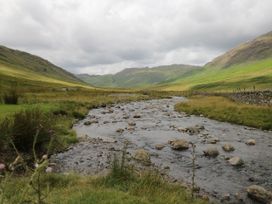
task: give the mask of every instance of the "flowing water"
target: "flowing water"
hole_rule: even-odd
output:
[[[179,181],[190,182],[192,173],[192,159],[191,149],[183,151],[172,150],[167,141],[177,139],[184,139],[196,145],[196,184],[203,190],[219,200],[226,194],[230,194],[230,199],[229,203],[255,203],[245,197],[245,188],[250,185],[257,184],[269,189],[272,189],[272,132],[260,130],[243,126],[220,122],[202,117],[194,116],[189,116],[183,113],[174,112],[174,105],[187,99],[180,97],[175,97],[171,99],[152,100],[148,101],[134,102],[126,104],[118,104],[111,107],[94,109],[90,111],[88,117],[74,126],[74,128],[80,138],[86,138],[88,139],[72,147],[67,151],[56,155],[52,158],[59,164],[60,171],[74,171],[89,174],[95,174],[100,173],[109,168],[112,155],[122,149],[124,141],[129,140],[128,152],[132,155],[138,148],[143,148],[149,152],[151,156],[151,160],[154,165],[165,172],[171,177]],[[216,146],[220,154],[215,158],[208,158],[203,155],[203,150],[211,146]],[[240,156],[245,164],[241,167],[235,167],[230,165],[226,159],[233,156]],[[195,126],[202,127],[197,134],[190,134],[186,132],[179,132],[180,128],[194,127]],[[235,151],[227,153],[221,147],[226,143],[230,143],[235,147]],[[249,139],[256,139],[256,145],[249,146],[244,143]],[[209,144],[209,140],[216,137],[220,140],[215,144]],[[158,144],[162,144],[166,146],[160,151],[154,147]],[[235,196],[238,192],[243,199],[243,201],[235,199]],[[86,124],[85,121],[91,121],[92,124]],[[118,129],[124,129],[118,132]]]

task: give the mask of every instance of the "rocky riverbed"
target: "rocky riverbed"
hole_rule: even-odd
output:
[[[120,104],[109,107],[94,109],[90,111],[88,116],[73,127],[82,141],[71,147],[65,152],[53,155],[51,159],[57,163],[58,170],[62,172],[69,172],[73,171],[85,174],[104,174],[109,169],[114,154],[121,152],[124,142],[128,141],[128,158],[136,162],[133,158],[147,161],[139,161],[145,166],[150,165],[159,169],[174,180],[190,183],[192,172],[192,143],[196,144],[196,184],[204,191],[221,202],[232,203],[258,203],[246,197],[246,187],[255,184],[271,190],[272,186],[272,132],[259,130],[247,127],[211,120],[203,117],[191,116],[174,111],[174,104],[187,99],[180,97],[169,99],[153,100]]]

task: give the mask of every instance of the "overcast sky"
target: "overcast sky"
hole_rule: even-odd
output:
[[[257,36],[272,30],[272,0],[0,0],[0,44],[32,53],[47,59],[55,64],[75,73],[103,74],[108,73],[114,73],[128,67],[138,67],[177,63],[202,65],[232,47]]]

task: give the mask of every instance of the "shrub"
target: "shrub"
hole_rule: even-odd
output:
[[[83,113],[76,111],[75,110],[72,114],[74,118],[79,119],[81,120],[85,118],[85,115]]]
[[[67,111],[63,110],[57,110],[53,111],[53,114],[59,116],[67,116],[68,115]]]
[[[37,135],[36,146],[36,150],[38,153],[46,150],[49,143],[53,137],[54,120],[52,120],[51,115],[47,114],[43,112],[38,108],[23,110],[19,112],[14,114],[13,117],[5,118],[0,124],[1,140],[9,140],[11,139],[18,150],[24,152],[28,153],[32,151],[32,147],[35,136]]]
[[[19,94],[16,88],[12,88],[10,91],[6,92],[3,96],[3,100],[5,104],[18,104],[19,96]]]
[[[2,151],[5,150],[7,145],[9,141],[9,135],[11,135],[11,119],[7,117],[4,120],[0,121],[0,152],[4,152]]]

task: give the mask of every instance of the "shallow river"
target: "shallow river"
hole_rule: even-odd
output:
[[[200,188],[219,200],[226,194],[230,194],[230,203],[255,203],[245,197],[245,188],[250,185],[257,184],[269,189],[272,189],[272,132],[263,131],[251,128],[208,119],[203,117],[191,116],[181,113],[174,112],[174,105],[187,99],[179,97],[175,97],[171,99],[154,100],[121,104],[109,107],[90,110],[88,117],[74,126],[75,130],[80,137],[89,139],[82,142],[72,147],[67,151],[54,156],[54,160],[58,163],[61,171],[74,171],[84,173],[100,173],[109,167],[112,156],[115,152],[121,149],[125,140],[129,141],[128,151],[132,156],[136,149],[143,148],[150,152],[152,162],[155,166],[164,171],[171,177],[179,181],[190,182],[192,166],[192,158],[191,149],[184,151],[176,151],[171,149],[168,141],[174,139],[185,139],[196,144],[196,183]],[[215,146],[219,151],[219,156],[215,158],[208,158],[203,155],[203,150],[211,146]],[[245,164],[241,167],[235,167],[230,165],[225,158],[236,156],[241,157]],[[197,126],[205,126],[200,132],[192,135],[185,132],[181,132],[177,129]],[[226,143],[230,143],[235,147],[235,151],[229,153],[222,150],[222,146]],[[256,145],[250,147],[244,143],[249,139],[256,139]],[[240,194],[244,201],[238,201],[235,197],[236,192]],[[220,140],[215,144],[209,144],[209,140],[216,138]],[[158,150],[154,146],[158,144],[164,144],[165,148]],[[92,121],[91,125],[83,125],[87,121]],[[128,123],[136,123],[136,126],[129,126]],[[124,129],[124,132],[117,132],[119,128]],[[92,138],[102,138],[100,139],[90,139]]]

